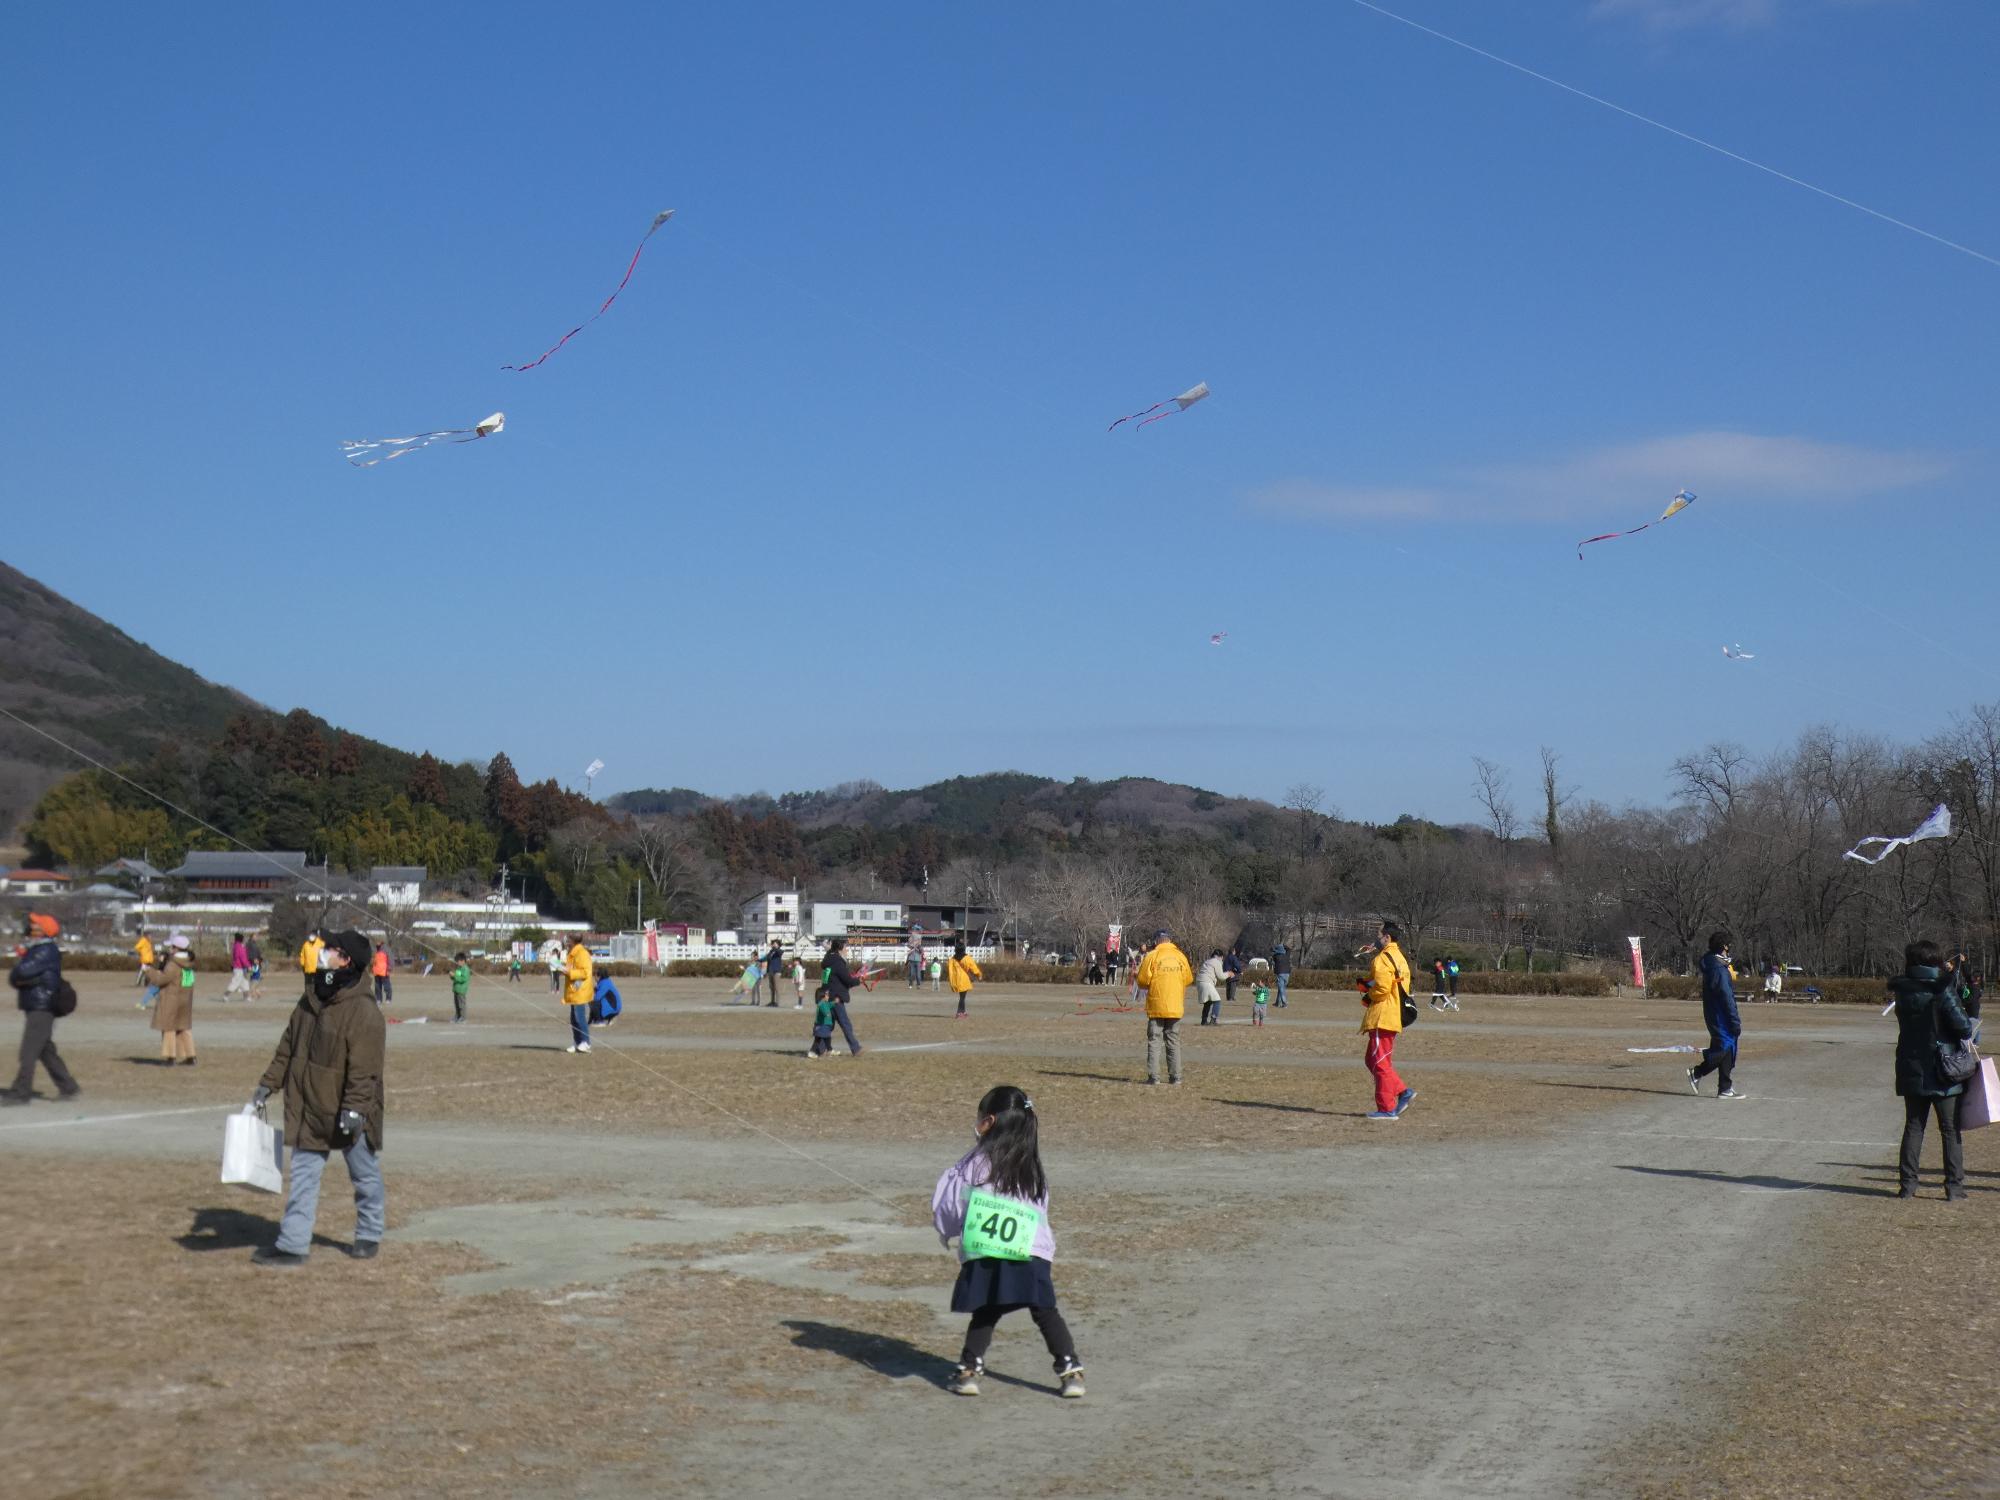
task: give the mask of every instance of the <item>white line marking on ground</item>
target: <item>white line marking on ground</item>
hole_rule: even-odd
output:
[[[28,1121],[0,1125],[0,1133],[18,1130],[101,1124],[220,1111],[236,1112],[242,1104],[223,1102],[182,1108],[104,1115],[71,1116],[59,1119]],[[509,1084],[533,1085],[539,1079],[493,1080],[387,1089],[389,1098],[432,1092],[498,1086]]]
[[[873,1052],[895,1052],[915,1050],[934,1050],[968,1044],[972,1039],[968,1038],[963,1041],[951,1041],[922,1044],[910,1044],[880,1045],[867,1047],[863,1050]]]

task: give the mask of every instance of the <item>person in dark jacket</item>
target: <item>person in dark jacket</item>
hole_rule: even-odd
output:
[[[846,938],[836,937],[830,940],[823,968],[823,982],[833,1007],[834,1017],[853,1055],[859,1055],[863,1049],[856,1036],[848,1012],[848,1001],[854,987],[860,982],[851,970],[844,952]]]
[[[1224,1003],[1234,1003],[1238,981],[1245,967],[1243,955],[1233,947],[1224,956],[1222,971],[1225,985]]]
[[[774,940],[764,958],[765,976],[769,985],[770,998],[765,1008],[777,1008],[779,1003],[779,989],[783,973],[783,956],[781,944]]]
[[[1292,969],[1292,960],[1286,945],[1280,941],[1274,947],[1271,958],[1272,969],[1276,980],[1275,1008],[1287,1008],[1287,991]]]
[[[1699,1081],[1712,1071],[1718,1074],[1719,1098],[1732,1099],[1742,1097],[1733,1089],[1733,1073],[1737,1060],[1741,1021],[1735,996],[1729,953],[1732,937],[1728,930],[1717,930],[1710,935],[1709,950],[1700,963],[1703,1015],[1711,1043],[1703,1052],[1700,1066],[1686,1070],[1691,1090],[1699,1094]]]
[[[9,982],[17,990],[17,1004],[24,1017],[17,1076],[11,1089],[0,1090],[0,1105],[24,1105],[32,1101],[36,1066],[45,1066],[62,1099],[75,1098],[81,1091],[53,1043],[55,1008],[62,983],[61,956],[56,940],[60,926],[53,917],[40,913],[29,913],[25,928],[27,943],[9,972]]]
[[[329,939],[322,956],[327,965],[311,977],[251,1101],[259,1110],[274,1091],[284,1090],[284,1138],[290,1149],[289,1192],[277,1241],[254,1252],[254,1263],[275,1268],[303,1266],[310,1248],[321,1181],[332,1150],[342,1151],[355,1192],[357,1225],[349,1256],[364,1260],[376,1257],[385,1226],[385,1190],[379,1158],[383,1137],[383,1079],[386,1024],[380,1008],[357,997],[359,983],[370,967],[372,947],[361,933],[350,930]]]
[[[1929,1114],[1936,1113],[1942,1145],[1947,1201],[1965,1200],[1963,1149],[1958,1117],[1965,1084],[1944,1077],[1939,1048],[1969,1039],[1973,1028],[1959,1001],[1955,979],[1945,967],[1938,945],[1925,939],[1905,947],[1905,974],[1888,981],[1899,1029],[1895,1063],[1896,1093],[1904,1099],[1906,1116],[1899,1161],[1899,1198],[1917,1197],[1919,1159]]]

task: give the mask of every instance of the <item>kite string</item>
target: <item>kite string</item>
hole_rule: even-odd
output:
[[[339,895],[252,846],[63,739],[0,704],[1,715],[125,785],[272,866],[277,871],[308,886],[328,904],[350,908],[437,959],[445,958],[444,950],[433,946],[412,930],[398,927],[351,897]],[[901,1207],[836,1166],[777,1135],[700,1092],[641,1061],[637,1056],[612,1044],[600,1043],[599,1048],[744,1128],[852,1186],[873,1201],[899,1214]],[[493,978],[474,972],[473,978],[486,990],[558,1020],[566,1019],[534,997],[513,992]]]
[[[1396,22],[1692,144],[1995,267],[2000,267],[2000,259],[1925,229],[1715,143],[1567,83],[1390,10],[1370,0],[1350,0],[1354,4]]]

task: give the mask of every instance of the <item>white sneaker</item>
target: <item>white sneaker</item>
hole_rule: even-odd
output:
[[[591,1045],[588,1041],[578,1044],[575,1050],[581,1053],[589,1053],[591,1050]]]
[[[567,1053],[575,1054],[578,1049],[575,1044],[571,1044],[565,1049]]]
[[[1738,1099],[1747,1097],[1737,1091],[1733,1087],[1718,1093],[1717,1097],[1721,1099]]]

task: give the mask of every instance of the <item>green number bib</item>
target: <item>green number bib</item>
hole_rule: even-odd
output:
[[[1029,1261],[1041,1220],[1040,1211],[1019,1201],[995,1195],[975,1188],[969,1195],[962,1239],[964,1254],[968,1259],[985,1257],[1014,1261]]]

